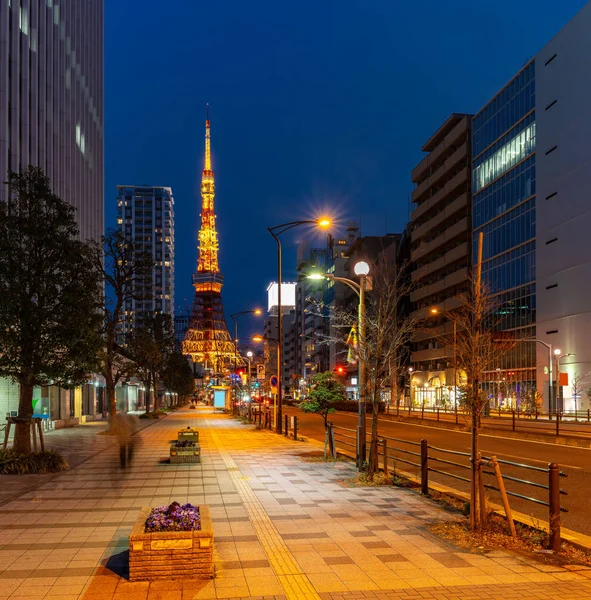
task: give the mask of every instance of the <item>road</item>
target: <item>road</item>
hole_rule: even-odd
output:
[[[561,488],[568,490],[568,496],[561,496],[561,502],[570,512],[562,514],[562,523],[566,527],[591,536],[591,513],[586,504],[591,494],[591,449],[561,446],[553,443],[507,438],[500,432],[492,435],[488,432],[480,435],[480,449],[484,456],[496,455],[498,458],[546,469],[550,462],[559,463],[561,471],[567,472],[567,478],[561,478]],[[380,419],[379,430],[380,436],[396,438],[416,442],[426,438],[431,446],[468,453],[470,449],[470,433],[436,428],[423,425]],[[299,434],[324,442],[323,420],[317,415],[303,414],[297,408],[284,407],[285,414],[298,415]],[[514,510],[548,521],[548,508],[537,504],[512,497],[511,506]],[[503,474],[547,485],[547,473],[527,470],[501,465]],[[512,482],[507,482],[507,489],[517,493],[547,501],[547,490]],[[330,415],[330,420],[338,427],[356,430],[357,414],[339,412]],[[464,491],[469,491],[466,483],[438,473],[430,473],[430,479]],[[470,475],[467,469],[430,461],[432,467],[466,477]],[[430,454],[448,460],[468,464],[467,459],[430,450]],[[399,463],[398,469],[419,475],[419,468]],[[392,452],[399,458],[418,462],[418,457]],[[501,503],[498,491],[490,491],[489,496],[492,502]],[[396,447],[418,452],[418,447],[396,443]],[[395,442],[388,441],[389,453],[395,448]],[[487,476],[487,483],[494,483],[493,477]],[[369,432],[372,421],[368,418],[367,425]]]

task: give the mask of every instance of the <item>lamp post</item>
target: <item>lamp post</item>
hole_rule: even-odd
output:
[[[282,434],[282,397],[283,375],[282,353],[283,335],[282,310],[282,248],[279,236],[283,233],[298,226],[309,224],[313,224],[322,229],[330,227],[331,221],[326,217],[315,220],[303,220],[290,222],[267,228],[269,232],[275,240],[277,244],[278,293],[277,301],[278,319],[278,348],[277,352],[278,360],[277,370],[278,384],[277,404],[278,414],[278,419],[276,425],[276,433]]]
[[[358,318],[358,342],[359,348],[358,353],[359,361],[358,380],[359,394],[358,417],[358,434],[357,465],[359,470],[361,471],[366,458],[366,386],[365,325],[365,302],[366,282],[370,269],[369,264],[364,261],[360,261],[355,264],[354,269],[355,274],[361,278],[359,283],[349,279],[335,276],[329,273],[308,275],[308,279],[327,279],[341,282],[353,289],[359,297]]]
[[[275,344],[277,348],[277,358],[279,361],[280,355],[280,347],[281,345],[278,339],[260,335],[261,334],[257,334],[252,337],[252,341],[256,343],[264,341],[270,342]],[[274,394],[274,412],[275,426],[277,430],[277,420],[281,418],[281,414],[279,411],[279,393],[281,389],[281,382],[278,378],[277,394]]]
[[[247,383],[249,399],[250,401],[251,391],[251,359],[253,355],[253,351],[247,351],[246,355],[246,359],[248,364],[247,381]]]
[[[234,342],[235,346],[234,359],[234,364],[232,382],[232,387],[234,394],[234,405],[236,402],[236,397],[237,395],[235,387],[235,380],[237,365],[238,349],[237,351],[238,339],[238,326],[237,319],[241,316],[248,314],[253,314],[259,317],[262,313],[262,309],[253,309],[251,310],[241,311],[230,315],[234,325]],[[235,408],[234,406],[232,412],[235,413]]]

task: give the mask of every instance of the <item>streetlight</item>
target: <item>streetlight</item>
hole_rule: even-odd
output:
[[[267,341],[275,344],[277,348],[277,358],[279,361],[280,355],[280,347],[281,345],[278,339],[265,336],[259,334],[255,334],[252,338],[252,341],[256,343]],[[279,393],[281,389],[281,382],[278,377],[277,394],[273,394],[274,400],[274,415],[276,430],[277,428],[277,419],[282,417],[279,411]]]
[[[448,319],[452,321],[453,325],[453,367],[454,375],[453,373],[454,383],[453,387],[454,389],[454,404],[457,408],[457,348],[456,344],[457,336],[457,325],[456,320],[448,315]],[[433,315],[438,315],[440,310],[436,307],[432,307],[429,312]]]
[[[561,350],[557,348],[558,349],[554,349],[554,353],[556,360],[557,391],[557,405],[556,409],[557,413],[557,418],[558,420],[558,415],[563,409],[563,387],[560,383],[560,360],[565,357],[572,356],[576,355],[573,353],[567,353],[563,354]]]
[[[251,391],[251,359],[253,355],[253,351],[247,351],[246,356],[248,358],[246,358],[248,365],[247,382],[249,399],[250,399]]]
[[[277,243],[278,292],[277,302],[278,316],[278,345],[277,349],[278,363],[277,367],[278,387],[277,403],[278,407],[278,419],[276,425],[276,433],[282,434],[282,392],[283,374],[282,353],[283,333],[282,310],[282,248],[279,236],[289,230],[302,225],[309,224],[313,224],[322,229],[326,229],[331,226],[331,220],[326,217],[322,217],[316,220],[303,220],[290,222],[267,228],[270,233]]]
[[[330,273],[313,273],[307,276],[308,279],[325,279],[342,282],[349,287],[354,290],[359,297],[358,320],[359,367],[358,374],[359,399],[358,414],[358,434],[357,465],[359,470],[362,471],[366,456],[366,400],[365,396],[366,378],[365,335],[365,302],[366,282],[370,269],[369,264],[364,261],[360,261],[355,264],[354,269],[355,274],[360,277],[360,284],[350,279],[338,277]]]
[[[234,325],[234,342],[235,346],[234,359],[234,365],[232,383],[232,387],[234,391],[234,401],[236,401],[235,378],[237,366],[237,362],[238,352],[237,348],[238,342],[238,325],[237,321],[238,317],[248,314],[252,314],[258,316],[262,315],[262,309],[250,309],[252,310],[241,311],[230,315]]]

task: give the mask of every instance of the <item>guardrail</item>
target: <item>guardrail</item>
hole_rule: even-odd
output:
[[[495,409],[481,417],[482,425],[497,428],[503,428],[514,431],[535,431],[560,435],[562,425],[569,425],[562,433],[581,434],[591,435],[591,410],[579,411],[560,411],[544,412],[536,410],[530,411],[518,410]],[[416,407],[404,406],[406,407],[387,408],[383,419],[393,418],[402,419],[411,417],[440,422],[454,422],[459,425],[461,421],[469,418],[470,413],[459,407]]]
[[[569,512],[560,502],[561,495],[567,495],[566,491],[560,488],[560,477],[566,477],[566,473],[560,471],[558,464],[550,463],[547,468],[500,459],[495,456],[479,456],[478,467],[483,488],[499,492],[513,535],[515,531],[508,496],[548,508],[549,522],[550,549],[559,550],[561,536],[560,512]],[[380,436],[378,448],[378,462],[386,475],[390,474],[390,468],[395,473],[398,462],[416,468],[419,472],[421,494],[429,495],[429,474],[433,473],[470,485],[471,459],[469,453],[431,445],[424,438],[419,442],[387,436]],[[355,454],[357,446],[357,431],[332,425],[336,448]],[[524,472],[545,474],[545,482],[534,481],[533,476],[526,480]],[[531,492],[523,493],[522,487],[531,490],[544,490],[543,497],[537,497]],[[501,473],[501,465],[517,470],[516,474]],[[496,485],[488,481],[484,481],[484,475],[496,477]],[[504,483],[514,484],[515,488],[507,489]]]

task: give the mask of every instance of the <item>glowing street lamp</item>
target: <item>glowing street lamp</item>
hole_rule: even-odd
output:
[[[364,261],[359,261],[354,266],[354,273],[360,277],[360,284],[350,279],[338,277],[331,273],[312,273],[307,276],[308,279],[316,280],[325,279],[342,282],[353,290],[359,296],[358,323],[359,365],[359,372],[358,374],[359,386],[358,434],[357,465],[359,470],[362,471],[366,456],[366,400],[365,396],[366,378],[365,333],[365,299],[366,283],[367,277],[370,271],[370,267],[368,263]]]
[[[277,243],[278,292],[277,300],[278,312],[278,344],[277,348],[278,362],[277,370],[278,384],[278,394],[277,396],[278,416],[276,424],[276,433],[282,434],[282,387],[283,373],[282,354],[283,332],[282,309],[282,248],[279,236],[289,230],[302,225],[314,225],[320,229],[327,229],[331,226],[332,222],[330,218],[324,216],[314,220],[303,220],[290,222],[267,228],[268,230]]]

